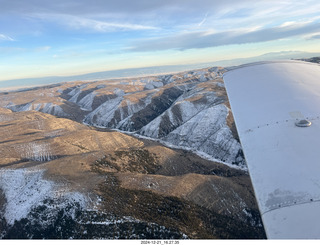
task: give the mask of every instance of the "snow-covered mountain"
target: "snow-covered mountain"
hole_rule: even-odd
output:
[[[223,81],[221,77],[225,69],[217,67],[207,69],[203,69],[175,74],[129,79],[124,79],[90,82],[75,82],[32,89],[16,93],[4,93],[0,95],[2,101],[0,105],[13,111],[27,111],[34,110],[51,114],[56,116],[69,118],[93,126],[118,130],[157,140],[171,146],[190,150],[207,157],[235,166],[246,168],[240,144],[235,131],[231,129],[233,121],[229,107]]]

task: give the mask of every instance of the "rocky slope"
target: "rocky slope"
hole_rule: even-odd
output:
[[[68,119],[60,118],[41,112],[33,111],[25,111],[13,112],[8,109],[0,108],[0,133],[1,137],[0,148],[0,238],[73,238],[78,239],[133,238],[168,239],[199,238],[203,239],[218,238],[265,238],[264,233],[249,177],[245,171],[229,167],[220,163],[206,160],[186,150],[171,149],[157,142],[138,138],[118,132],[93,128]],[[52,96],[52,101],[48,102],[60,106],[67,113],[68,106],[72,106],[58,97]],[[33,96],[31,106],[41,103],[41,99]],[[15,106],[11,103],[8,107],[18,111],[21,106]],[[118,98],[113,93],[110,97]],[[6,94],[8,98],[14,95]]]
[[[170,146],[190,150],[208,158],[245,169],[245,163],[230,110],[222,78],[223,68],[214,67],[209,69],[204,69],[170,75],[165,75],[132,79],[86,82],[73,82],[36,88],[18,92],[0,94],[0,106],[16,112],[35,110],[57,116],[71,119],[89,125],[122,131],[158,140]]]

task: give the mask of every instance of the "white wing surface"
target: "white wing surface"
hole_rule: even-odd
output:
[[[320,239],[320,66],[311,63],[288,61],[281,62],[270,62],[249,64],[227,72],[224,76],[225,84],[251,178],[267,235],[270,239]]]

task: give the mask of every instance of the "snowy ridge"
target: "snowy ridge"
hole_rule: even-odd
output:
[[[39,104],[35,109],[35,110],[43,112],[49,114],[57,116],[62,116],[60,117],[67,116],[67,115],[59,105],[56,105],[52,103],[45,103],[41,105]]]
[[[171,107],[158,117],[145,126],[140,130],[140,134],[150,137],[157,138],[161,138],[167,134],[163,135],[164,131],[160,136],[160,131],[161,123],[165,120],[166,126],[170,125],[171,130],[175,129],[181,125],[186,122],[202,110],[210,106],[216,99],[215,92],[205,93],[206,98],[208,98],[207,103],[193,103],[187,100],[194,96],[198,96],[199,94],[196,88],[196,92],[193,91],[185,93],[177,99],[175,103]],[[167,120],[169,117],[169,121]]]
[[[77,88],[73,90],[67,95],[72,95],[72,97],[68,100],[71,102],[76,103],[81,92],[81,89],[79,88]]]
[[[22,105],[15,105],[12,103],[11,103],[5,107],[15,112],[29,111],[34,110],[53,115],[62,117],[67,115],[60,106],[53,103],[33,103],[32,102]]]
[[[200,150],[217,158],[225,162],[232,162],[236,157],[236,155],[241,148],[240,144],[233,137],[231,131],[226,124],[226,118],[228,114],[228,108],[224,105],[216,105],[218,106],[211,107],[200,112],[185,123],[174,130],[163,139],[175,145],[188,147],[193,149]]]
[[[69,100],[70,102],[77,103],[78,98],[82,91],[82,89],[86,88],[87,86],[87,84],[83,84],[81,85],[76,87],[71,90],[68,94],[68,95],[72,96]]]
[[[214,159],[219,159],[223,162],[245,165],[239,142],[234,137],[226,121],[228,114],[228,109],[223,105],[227,100],[224,85],[221,77],[223,69],[214,67],[212,68],[186,72],[176,75],[164,75],[153,77],[138,78],[134,80],[130,79],[116,80],[95,84],[96,82],[74,85],[63,90],[60,99],[68,100],[64,107],[51,103],[37,103],[33,101],[15,106],[14,101],[5,107],[15,111],[35,110],[57,116],[74,118],[74,115],[68,115],[62,108],[69,112],[82,110],[83,116],[82,122],[88,125],[121,130],[127,133],[132,132],[155,139],[160,139],[169,144],[181,147],[185,147],[211,155]],[[52,94],[51,90],[47,92]],[[104,90],[96,91],[103,88]]]
[[[92,111],[92,107],[93,101],[96,95],[96,93],[94,92],[92,92],[90,93],[84,97],[77,103],[81,108],[83,110],[88,111]]]
[[[121,96],[114,99],[109,100],[102,104],[97,108],[93,111],[87,115],[83,121],[84,123],[89,124],[96,126],[123,129],[130,130],[130,125],[132,124],[131,120],[131,116],[136,113],[143,109],[150,104],[152,99],[153,93],[150,94],[145,98],[138,103],[133,103],[129,100],[122,97],[123,93],[121,93]]]
[[[158,80],[150,79],[142,79],[136,82],[145,84],[144,89],[155,91],[143,101],[135,104],[131,103],[130,100],[125,99],[124,95],[118,92],[119,97],[115,99],[107,101],[85,117],[83,122],[89,125],[118,129],[126,133],[131,132],[135,132],[140,135],[155,139],[160,139],[168,144],[180,147],[184,147],[210,155],[215,159],[232,164],[238,164],[244,167],[245,165],[240,143],[234,137],[226,122],[229,111],[227,107],[223,104],[226,99],[213,91],[197,84],[206,82],[214,84],[216,87],[224,90],[224,83],[220,80],[212,80],[220,77],[219,69],[214,69],[210,72],[204,71],[189,72],[184,75],[184,79],[188,79],[186,83],[177,84],[176,88],[182,91],[181,97],[173,97],[174,93],[169,94],[161,103],[168,103],[173,102],[171,106],[148,123],[137,129],[135,125],[137,119],[145,114],[149,115],[158,109],[158,104],[154,105],[156,93],[167,84],[179,81],[183,78],[174,76],[159,76]],[[146,110],[148,105],[151,105],[151,112]],[[122,102],[119,96],[123,97]]]
[[[145,87],[143,88],[150,90],[161,87],[164,85],[163,82],[159,81],[148,80],[146,83]]]
[[[117,97],[117,98],[109,100],[102,104],[97,108],[86,116],[84,120],[84,122],[94,125],[107,126],[109,122],[113,119],[115,112],[118,108],[119,104],[121,103],[123,98],[121,97]]]
[[[32,102],[22,105],[16,105],[13,103],[8,104],[6,107],[7,108],[15,112],[28,111],[32,110]]]

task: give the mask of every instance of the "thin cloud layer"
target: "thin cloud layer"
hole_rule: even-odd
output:
[[[6,35],[2,34],[0,34],[0,41],[14,41],[14,39]]]
[[[130,50],[133,51],[155,51],[173,49],[187,50],[188,49],[196,49],[237,44],[256,43],[277,40],[295,36],[308,34],[320,31],[320,23],[310,23],[303,25],[299,24],[295,25],[287,25],[271,28],[260,29],[252,31],[231,31],[209,34],[206,32],[197,32],[175,35],[173,36],[137,42]],[[316,39],[318,36],[314,36]]]
[[[43,27],[46,21],[51,23],[54,22],[60,25],[62,24],[77,29],[90,29],[98,32],[107,31],[140,30],[146,30],[161,29],[165,31],[168,29],[173,30],[181,28],[195,21],[199,23],[205,14],[216,14],[226,8],[233,8],[239,5],[238,1],[230,0],[221,1],[215,0],[163,0],[159,1],[141,0],[116,0],[54,0],[0,0],[0,15],[10,15],[20,17],[28,17],[24,19],[32,24],[40,19],[41,21],[40,25]],[[241,5],[248,3],[255,2],[254,0],[242,0]]]
[[[320,4],[319,0],[270,0],[266,1],[244,0],[90,0],[0,0],[0,48],[2,57],[0,69],[3,79],[8,79],[19,76],[37,76],[41,72],[54,75],[60,72],[64,74],[87,71],[92,72],[104,70],[173,64],[201,63],[221,59],[233,59],[238,57],[260,55],[264,53],[285,51],[282,49],[319,52],[318,46],[320,18],[319,14]]]
[[[147,30],[158,29],[155,27],[151,26],[120,22],[112,22],[97,20],[92,19],[83,17],[76,16],[63,14],[33,14],[35,15],[30,15],[30,17],[59,24],[59,25],[68,27],[72,29],[79,30],[83,29],[87,30],[91,30],[97,32],[108,32],[132,30]]]
[[[51,0],[0,0],[0,15],[10,15],[24,18],[31,25],[37,24],[38,26],[31,26],[30,30],[36,28],[43,30],[47,28],[48,23],[67,27],[76,30],[89,30],[97,32],[112,32],[132,30],[142,31],[149,30],[148,37],[160,38],[166,36],[170,33],[190,33],[191,35],[196,31],[234,32],[241,28],[253,28],[257,26],[264,28],[277,27],[279,23],[290,22],[294,18],[303,20],[307,15],[310,19],[310,15],[318,16],[317,8],[320,9],[320,3],[316,0],[305,0],[302,5],[300,0],[286,1],[288,0],[271,0],[265,1],[245,0],[240,1],[232,0],[163,0],[159,1],[143,0],[138,0],[134,1],[130,0]]]
[[[317,34],[313,35],[310,37],[308,38],[311,40],[315,40],[320,39],[320,34]]]
[[[196,0],[198,1],[190,0],[163,0],[159,1],[145,0],[116,0],[118,1],[110,0],[54,0],[56,1],[48,0],[27,0],[29,1],[21,0],[0,0],[0,7],[1,5],[0,13],[37,13],[42,12],[68,14],[72,15],[85,14],[107,14],[111,13],[131,15],[142,14],[149,14],[153,12],[161,12],[165,11],[170,12],[179,12],[179,11],[187,13],[206,10],[217,10],[226,6],[236,6],[238,1],[230,0],[226,0],[222,1],[218,0]],[[244,3],[249,2],[254,3],[256,0],[243,0],[240,2]]]

